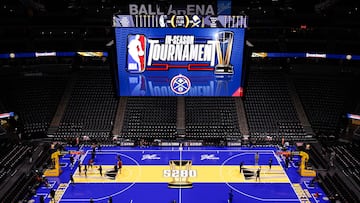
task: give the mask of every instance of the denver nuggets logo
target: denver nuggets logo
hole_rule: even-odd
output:
[[[191,86],[191,84],[190,79],[183,75],[180,74],[174,77],[173,77],[170,83],[171,90],[175,93],[180,95],[185,94],[190,90]]]
[[[169,162],[170,170],[164,170],[163,172],[163,176],[166,177],[171,177],[172,179],[173,180],[168,183],[168,187],[173,188],[192,188],[193,184],[189,180],[189,178],[198,176],[197,175],[197,171],[191,169],[192,165],[192,161],[190,160],[170,160]]]

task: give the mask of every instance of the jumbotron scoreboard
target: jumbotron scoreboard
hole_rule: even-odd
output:
[[[243,95],[243,64],[245,37],[245,30],[247,26],[247,16],[231,16],[223,15],[219,16],[179,15],[116,15],[112,18],[115,29],[119,87],[118,96],[232,96],[239,97]]]

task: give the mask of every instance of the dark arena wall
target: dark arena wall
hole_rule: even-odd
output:
[[[73,202],[161,202],[191,203],[196,202],[222,203],[227,202],[360,202],[359,158],[360,106],[358,90],[360,52],[359,1],[339,1],[188,1],[186,5],[179,1],[56,1],[17,1],[5,0],[0,3],[0,78],[2,82],[0,97],[0,202]],[[132,40],[139,40],[137,51],[144,62],[130,56],[128,46]],[[146,66],[150,50],[159,52],[151,56],[150,65]],[[231,51],[223,46],[232,41]],[[129,16],[130,10],[142,16]],[[153,195],[153,189],[159,191],[162,195]],[[113,28],[114,23],[123,27]],[[145,27],[154,24],[161,27]]]

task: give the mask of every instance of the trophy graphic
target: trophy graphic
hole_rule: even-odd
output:
[[[233,67],[230,63],[230,61],[232,50],[233,41],[234,37],[234,33],[229,31],[225,31],[217,33],[216,40],[216,48],[218,63],[215,67],[215,74],[233,74]]]
[[[197,174],[192,174],[196,171],[192,170],[191,171],[192,161],[190,160],[172,160],[169,162],[172,181],[168,183],[168,187],[171,188],[192,188],[193,184],[189,181],[189,177],[197,176],[195,175]]]

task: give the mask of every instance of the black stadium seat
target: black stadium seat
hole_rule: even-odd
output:
[[[141,97],[129,97],[127,101],[125,112],[124,123],[122,127],[121,135],[123,138],[138,139],[143,139],[152,140],[157,138],[162,139],[174,139],[176,131],[177,105],[177,101],[175,97],[149,97],[145,98]]]
[[[115,96],[111,78],[109,71],[103,70],[84,69],[80,71],[74,87],[71,93],[71,97],[67,106],[63,117],[61,121],[55,137],[62,138],[66,138],[80,136],[88,136],[92,138],[106,139],[109,138],[116,112],[118,100]]]
[[[345,78],[339,77],[314,76],[304,75],[298,75],[294,76],[294,80],[297,92],[300,97],[302,103],[305,111],[313,129],[318,133],[316,134],[332,135],[336,134],[336,130],[339,126],[341,115],[345,114],[344,113],[345,96],[346,90],[346,86],[349,80]]]
[[[290,95],[289,88],[286,80],[282,73],[274,71],[269,72],[261,71],[251,71],[249,75],[247,91],[245,95],[245,108],[248,121],[250,135],[253,142],[258,144],[271,142],[280,143],[283,136],[286,141],[304,140],[306,134],[300,122]]]
[[[186,133],[186,137],[189,139],[211,141],[219,142],[221,140],[228,138],[234,137],[240,139],[241,135],[238,123],[238,119],[236,109],[235,99],[230,97],[221,97],[217,98],[213,97],[185,97]]]

